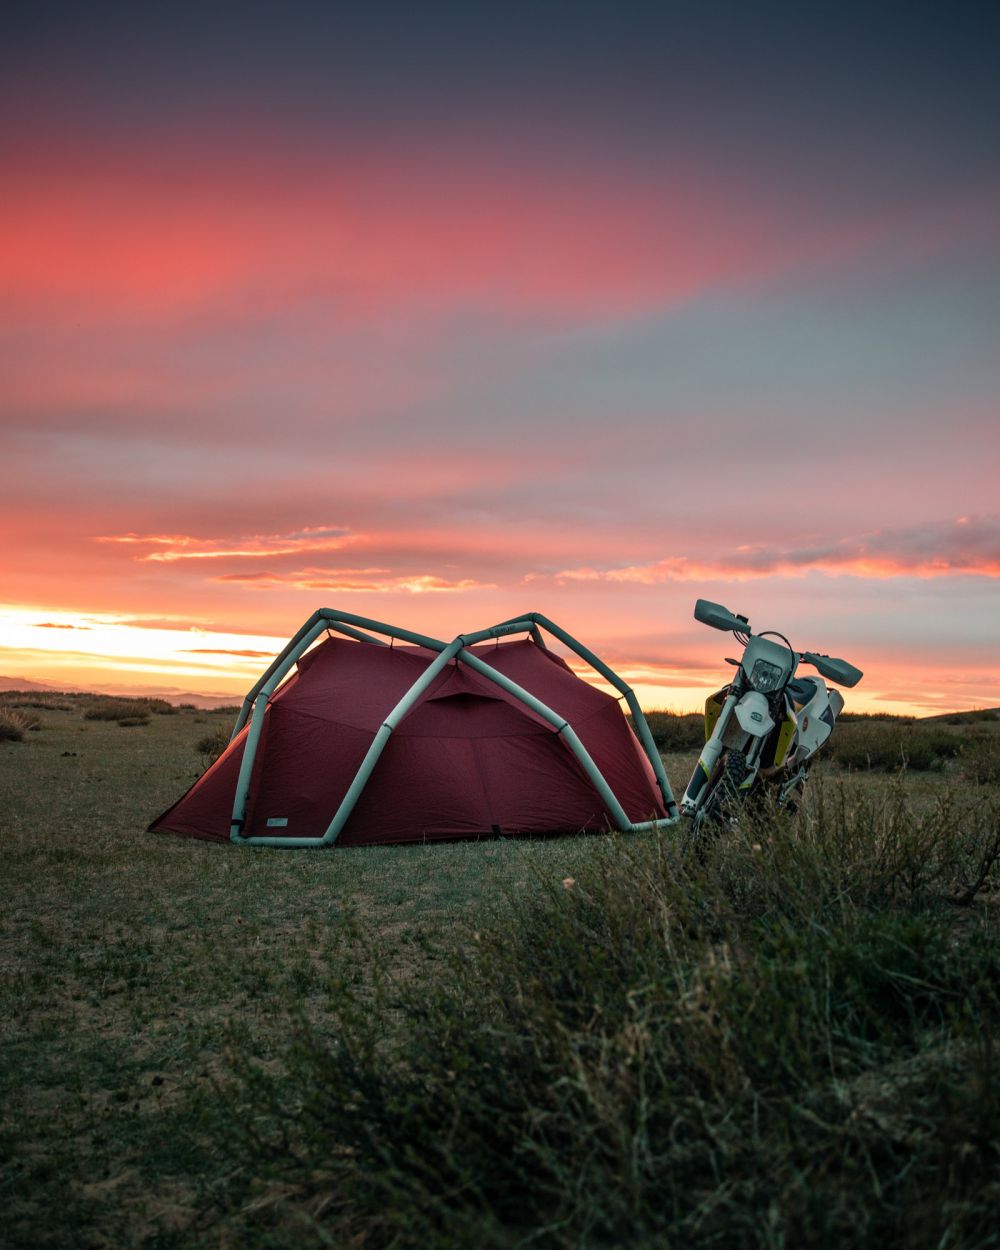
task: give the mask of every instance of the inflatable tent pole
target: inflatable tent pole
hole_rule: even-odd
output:
[[[305,622],[244,699],[233,737],[250,721],[235,794],[230,837],[238,845],[296,849],[332,846],[348,820],[392,732],[449,662],[454,659],[466,664],[534,711],[563,737],[597,791],[620,832],[631,832],[676,820],[676,804],[643,715],[632,690],[593,653],[541,614],[533,612],[472,634],[460,635],[449,643],[360,616],[320,608]],[[436,657],[385,718],[325,833],[319,837],[246,837],[242,834],[253,766],[270,697],[298,659],[326,629],[335,629],[362,642],[387,645],[360,630],[369,629],[438,652]],[[626,697],[665,800],[671,819],[633,825],[590,754],[567,720],[467,649],[482,640],[527,631],[542,648],[541,625],[592,666]]]
[[[239,841],[244,819],[251,775],[268,702],[275,688],[302,653],[326,630],[326,622],[315,614],[306,623],[246,697],[237,722],[237,733],[246,722],[248,709],[253,708],[237,782],[231,823],[230,836],[233,841]]]
[[[246,838],[238,834],[235,823],[231,835],[233,841],[245,845],[293,849],[319,849],[333,844],[347,821],[394,729],[428,687],[461,650],[461,640],[457,639],[451,644],[436,643],[442,649],[434,660],[397,703],[378,730],[354,778],[325,833],[318,837],[289,837],[255,836]]]
[[[583,659],[623,695],[629,708],[641,743],[652,767],[671,823],[679,818],[679,812],[658,751],[653,740],[647,722],[632,688],[587,647],[541,613],[532,612],[524,615],[525,619],[545,629]]]
[[[394,730],[444,668],[461,653],[467,642],[498,636],[494,631],[481,631],[477,634],[458,637],[446,646],[437,640],[422,637],[422,643],[440,651],[438,656],[402,697],[379,728],[354,778],[324,834],[317,838],[298,838],[257,836],[243,840],[249,845],[283,847],[291,849],[328,847],[335,842],[351,814]],[[505,628],[500,632],[513,633],[531,627],[529,622],[517,622],[516,627]],[[392,631],[401,635],[408,631]]]
[[[347,623],[378,631],[440,652],[446,645],[441,641],[364,617],[319,608],[301,627],[251,690],[244,700],[233,736],[241,730],[249,717],[250,723],[237,783],[231,822],[230,837],[233,842],[244,845],[314,846],[327,844],[320,839],[244,838],[242,834],[251,777],[267,705],[271,695],[293,665],[321,634],[329,628]],[[360,641],[378,642],[361,634]]]
[[[244,698],[230,741],[236,737],[246,724],[257,696],[280,667],[285,674],[292,665],[286,661],[290,655],[293,663],[327,627],[360,641],[380,646],[388,645],[381,640],[352,627],[356,625],[439,651],[445,644],[438,640],[367,618],[324,608],[316,611],[308,618]],[[307,635],[312,635],[304,648],[301,644]]]
[[[511,621],[471,635],[459,636],[464,645],[459,655],[459,659],[518,699],[552,725],[565,740],[604,802],[620,831],[627,832],[632,829],[632,823],[584,745],[568,722],[540,700],[464,648],[486,638],[530,630],[532,621],[524,619]]]

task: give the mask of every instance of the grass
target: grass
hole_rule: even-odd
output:
[[[995,1246],[997,1083],[992,1047],[998,974],[996,871],[989,863],[998,794],[990,779],[959,792],[965,749],[928,775],[845,772],[831,765],[799,821],[728,832],[702,862],[679,856],[675,838],[503,841],[306,854],[243,851],[141,832],[202,770],[199,744],[231,723],[231,712],[152,715],[140,734],[83,715],[87,701],[60,696],[38,709],[39,731],[0,745],[0,829],[5,853],[0,975],[0,1226],[8,1246],[458,1246],[599,1246],[876,1244]],[[693,748],[665,761],[678,793],[693,760]],[[997,735],[978,740],[985,760],[996,756]]]
[[[38,717],[14,708],[0,707],[0,742],[22,742],[26,732],[40,728],[40,721]]]

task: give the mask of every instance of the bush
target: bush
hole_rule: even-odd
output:
[[[207,770],[224,751],[230,742],[230,735],[227,729],[218,728],[198,741],[195,746],[196,752],[204,757],[204,766]]]
[[[174,715],[178,714],[178,708],[166,700],[158,698],[147,698],[142,701],[148,711],[160,715]]]
[[[34,724],[21,712],[8,707],[0,706],[0,742],[17,742],[22,741],[26,732],[38,725],[37,718]]]
[[[948,714],[941,718],[935,719],[943,719],[947,724],[957,726],[978,725],[1000,721],[1000,709],[979,709],[970,711]]]
[[[942,727],[904,723],[883,723],[872,720],[838,726],[825,750],[841,767],[890,772],[903,768],[919,771],[938,769],[948,760],[958,755],[962,748],[964,738]]]
[[[988,909],[956,909],[997,885],[998,809],[945,796],[932,812],[913,811],[898,786],[888,797],[852,806],[837,792],[791,823],[768,819],[720,838],[701,859],[684,855],[675,836],[609,838],[577,880],[553,881],[452,961],[446,977],[360,986],[349,959],[334,993],[335,1019],[325,1034],[301,1018],[287,1064],[246,1064],[248,1046],[235,1039],[241,1071],[231,1120],[244,1126],[237,1155],[283,1207],[268,1244],[291,1247],[307,1225],[327,1244],[379,1247],[615,1247],[837,1245],[986,1246],[995,1233],[1000,1100],[989,1040],[1000,1006],[1000,932]]]
[[[659,751],[666,753],[675,752],[698,751],[704,743],[704,717],[700,714],[680,714],[663,711],[652,711],[644,713],[654,743]]]
[[[51,696],[32,693],[6,692],[0,696],[0,706],[27,709],[63,711],[73,711],[73,705],[65,701],[64,696]]]
[[[959,770],[962,778],[976,784],[1000,784],[1000,735],[990,733],[965,740],[960,758]]]
[[[123,719],[144,719],[148,721],[150,715],[144,700],[104,697],[99,696],[85,708],[83,715],[86,720],[119,721]]]

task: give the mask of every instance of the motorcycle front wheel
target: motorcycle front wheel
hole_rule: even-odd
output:
[[[693,817],[693,832],[696,837],[705,836],[709,829],[717,828],[724,819],[732,819],[738,806],[747,792],[740,789],[750,771],[744,752],[730,750],[725,753],[720,762],[716,777],[710,785],[705,801]]]

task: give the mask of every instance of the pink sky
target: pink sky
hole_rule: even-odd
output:
[[[723,679],[729,642],[691,620],[696,597],[716,599],[804,647],[843,655],[867,673],[848,706],[902,712],[1000,705],[1000,512],[997,501],[1000,296],[1000,194],[960,88],[979,62],[942,68],[950,93],[931,102],[935,39],[898,53],[896,92],[861,73],[820,75],[815,96],[748,91],[734,70],[731,114],[685,69],[666,90],[627,30],[606,54],[624,67],[613,98],[582,94],[589,34],[581,26],[579,60],[554,81],[526,68],[520,108],[495,109],[509,85],[485,72],[449,84],[456,64],[390,70],[326,80],[311,50],[292,41],[266,76],[270,44],[245,34],[248,77],[203,64],[159,30],[115,60],[98,32],[21,32],[8,55],[0,176],[0,675],[60,684],[240,693],[315,607],[338,607],[448,638],[533,608],[548,614],[627,672],[647,705],[691,709]],[[92,78],[70,54],[78,37],[93,52]],[[923,124],[921,145],[910,142],[899,101]],[[163,64],[188,64],[183,97]],[[143,87],[128,72],[146,56],[151,77]]]

